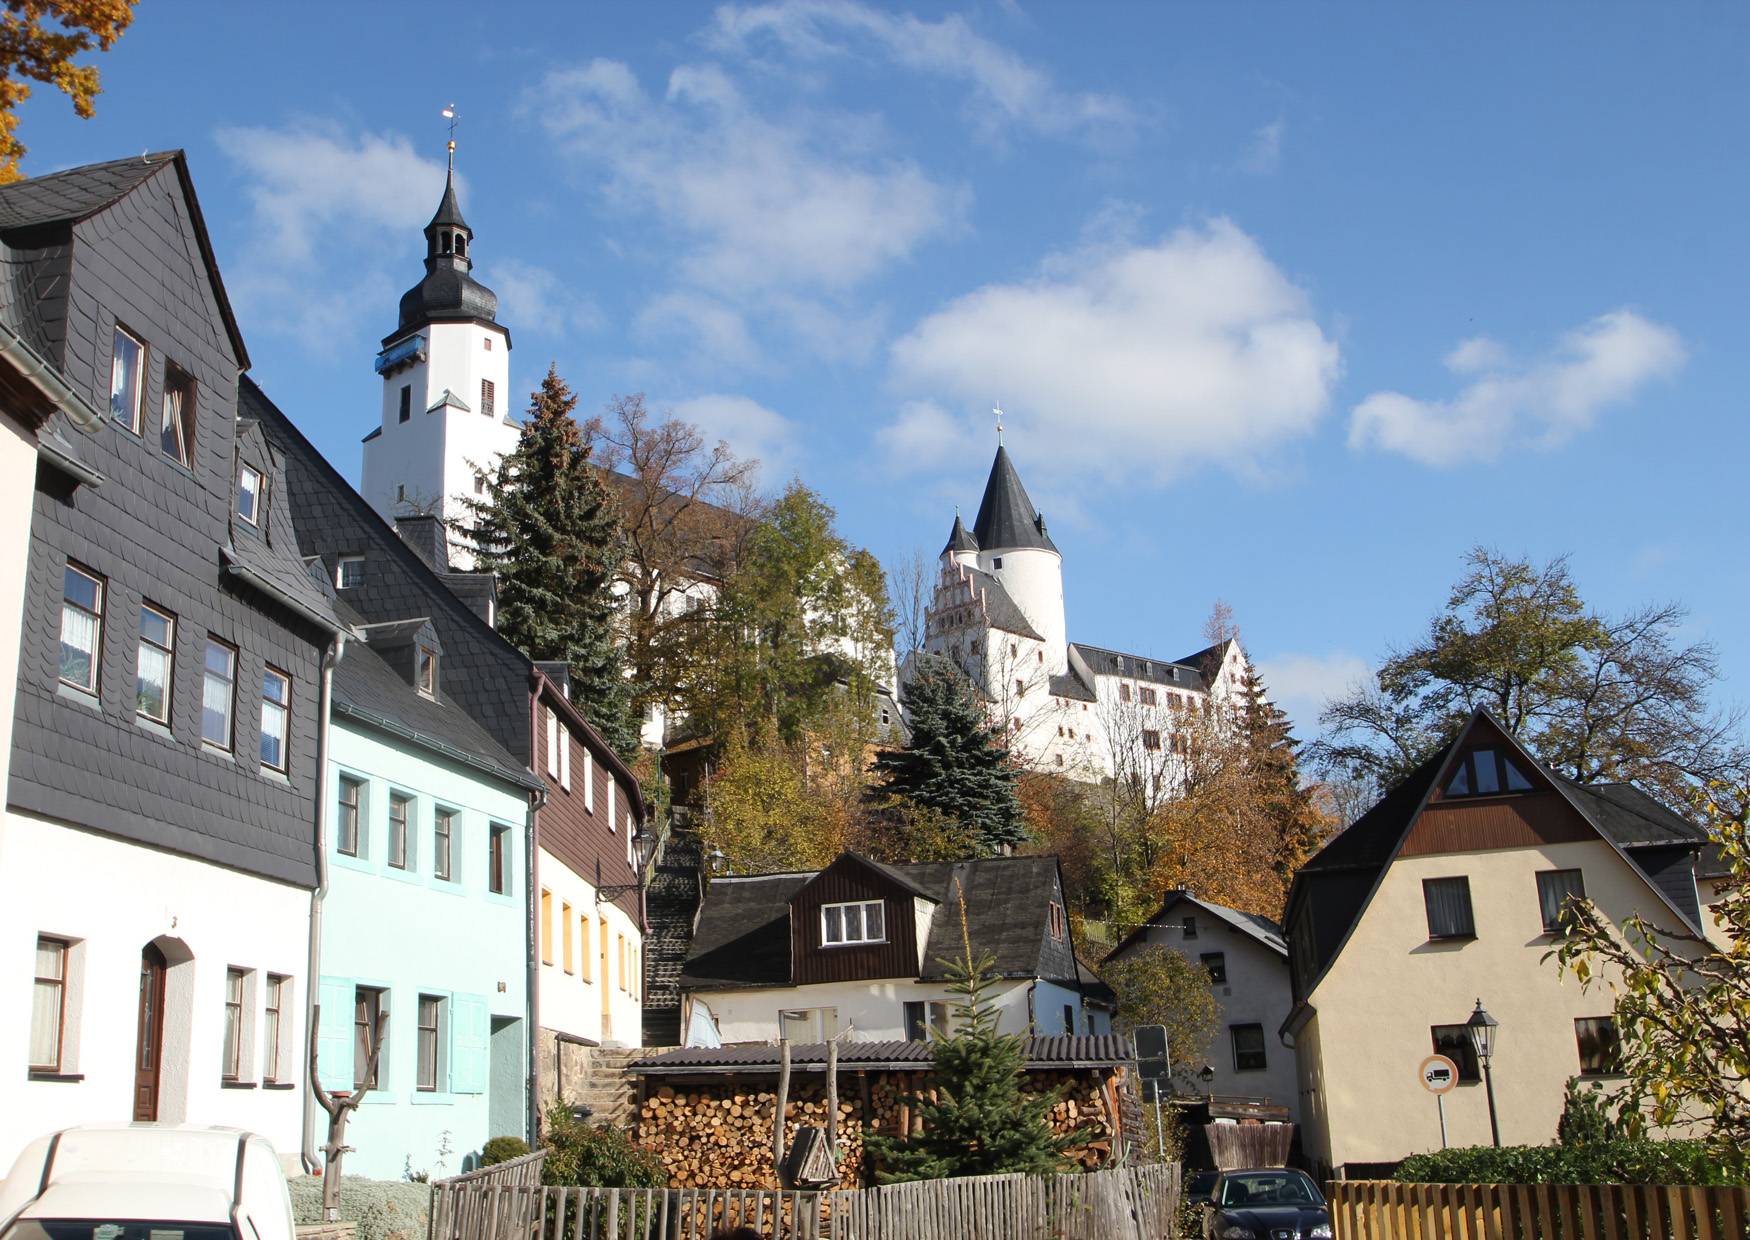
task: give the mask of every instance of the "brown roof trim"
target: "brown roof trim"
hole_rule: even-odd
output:
[[[565,717],[569,725],[583,732],[586,738],[599,753],[599,758],[624,780],[630,789],[640,824],[646,820],[647,812],[640,781],[615,751],[581,713],[573,702],[560,691],[557,685],[538,668],[531,664],[531,689],[538,699],[557,707],[557,712]],[[539,738],[531,738],[531,744],[535,745]]]

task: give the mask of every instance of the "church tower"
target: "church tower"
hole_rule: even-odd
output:
[[[1043,641],[1049,672],[1061,675],[1068,667],[1067,637],[1061,556],[1046,531],[1045,519],[1035,510],[1004,447],[1000,442],[970,538],[944,549],[962,563],[975,550],[977,568],[996,577]],[[966,533],[956,522],[957,533]]]
[[[484,494],[484,477],[516,444],[520,430],[509,418],[508,359],[511,343],[508,331],[496,321],[497,295],[472,277],[474,235],[459,209],[454,182],[454,144],[451,140],[449,176],[438,209],[424,230],[426,242],[425,276],[401,297],[397,329],[384,338],[374,368],[383,380],[381,425],[365,437],[361,489],[366,500],[387,520],[418,513],[438,515],[450,529],[451,559],[461,568],[471,567],[472,555],[457,531],[469,518],[462,499]]]

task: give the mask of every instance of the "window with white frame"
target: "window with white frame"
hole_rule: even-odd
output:
[[[611,774],[606,782],[606,815],[610,831],[617,831],[615,816],[616,782]]]
[[[571,765],[570,756],[572,747],[568,733],[561,746],[560,752],[559,777],[562,788],[569,793],[571,789]]]
[[[283,774],[289,770],[289,713],[291,686],[290,676],[269,666],[263,673],[260,725],[260,760],[263,767]]]
[[[209,635],[205,653],[203,683],[202,741],[209,746],[226,751],[232,749],[237,649]]]
[[[405,870],[411,867],[409,840],[410,821],[412,812],[412,797],[392,791],[389,798],[389,821],[387,851],[387,861],[391,867]]]
[[[822,944],[830,946],[886,942],[884,904],[878,900],[826,904],[821,907]]]
[[[420,645],[417,652],[417,691],[424,697],[435,699],[437,695],[438,673],[438,654],[432,647]]]
[[[64,572],[64,589],[60,639],[59,678],[62,683],[89,693],[97,692],[102,640],[102,622],[106,584],[104,578],[69,561]]]
[[[174,663],[175,617],[149,604],[142,604],[140,615],[140,632],[136,671],[136,710],[141,717],[160,723],[168,723],[170,719]]]
[[[139,434],[143,391],[143,376],[146,350],[142,342],[118,325],[114,328],[110,398],[111,418],[132,433]]]
[[[559,722],[555,711],[550,707],[544,707],[547,750],[547,773],[551,776],[557,776],[559,772],[559,755],[560,751]]]
[[[343,555],[338,560],[336,572],[336,589],[342,590],[355,588],[363,584],[365,558],[359,555]]]
[[[265,480],[260,471],[247,464],[242,464],[239,469],[237,503],[237,514],[246,523],[259,528],[263,523],[262,519],[265,508]]]
[[[586,812],[593,813],[595,800],[594,795],[593,762],[593,753],[586,745],[583,750],[584,767],[583,772],[585,803]]]

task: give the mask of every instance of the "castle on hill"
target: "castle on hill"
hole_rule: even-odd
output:
[[[1182,776],[1188,720],[1242,689],[1247,663],[1237,640],[1227,640],[1175,660],[1128,653],[1067,640],[1061,554],[1028,496],[1005,446],[999,445],[973,527],[969,531],[957,515],[939,560],[940,570],[926,614],[924,651],[952,659],[973,682],[992,716],[1008,732],[1010,748],[1027,767],[1094,783],[1119,774],[1145,782],[1152,795],[1170,794]]]

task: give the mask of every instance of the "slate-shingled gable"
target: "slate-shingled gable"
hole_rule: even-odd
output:
[[[234,500],[235,397],[238,372],[248,361],[217,274],[183,159],[177,156],[82,168],[0,189],[0,246],[10,279],[3,311],[81,396],[107,411],[114,325],[121,321],[147,344],[142,435],[108,422],[97,434],[76,436],[82,460],[105,477],[104,485],[70,490],[54,475],[39,473],[27,582],[9,802],[16,808],[282,881],[313,884],[318,669],[331,621],[284,606],[226,570],[223,558]],[[72,558],[108,580],[99,693],[95,701],[57,687],[62,576]],[[175,614],[178,622],[171,727],[136,723],[134,683],[139,606],[145,599]],[[239,649],[233,754],[216,754],[200,744],[201,660],[209,632]],[[268,663],[291,675],[290,769],[285,779],[260,771],[257,696]],[[158,447],[157,424],[167,359],[198,382],[192,468],[166,458]],[[262,543],[277,570],[281,552]]]

